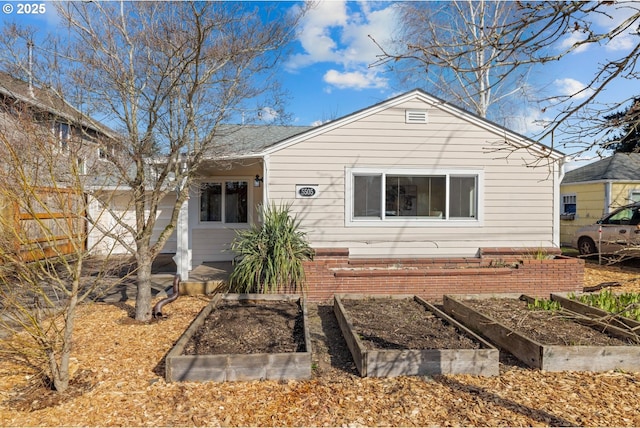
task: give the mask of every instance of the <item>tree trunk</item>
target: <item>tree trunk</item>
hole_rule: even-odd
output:
[[[137,289],[135,311],[135,319],[138,321],[147,322],[151,320],[152,316],[151,275],[152,259],[145,250],[144,252],[139,251],[137,255]]]

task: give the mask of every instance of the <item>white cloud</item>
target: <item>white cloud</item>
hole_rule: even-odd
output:
[[[632,33],[637,29],[634,18],[638,11],[634,4],[624,3],[603,6],[600,10],[605,13],[593,13],[591,17],[593,21],[593,29],[596,33],[603,34],[614,31],[617,27],[627,25],[632,21],[632,25],[628,28],[621,31],[614,37],[610,39],[606,38],[602,44],[605,50],[610,51],[628,51],[635,46],[637,35]],[[569,48],[577,42],[584,40],[588,35],[584,32],[579,30],[573,31],[562,40],[559,47],[564,50]],[[578,46],[573,52],[578,53],[586,51],[590,47],[598,47],[593,43]]]
[[[376,61],[376,55],[380,53],[369,35],[381,44],[390,39],[391,33],[398,26],[396,22],[397,17],[395,5],[388,3],[377,3],[365,1],[356,3],[343,0],[326,0],[320,2],[305,16],[298,39],[302,51],[292,56],[286,65],[288,71],[293,72],[318,63],[332,63],[334,69],[325,74],[324,81],[341,89],[350,88],[360,89],[365,88],[378,88],[386,85],[386,79],[375,76],[383,70],[372,69],[365,72],[360,71]]]
[[[274,109],[270,107],[264,107],[258,111],[258,116],[260,120],[268,122],[275,120],[279,118],[279,113]]]
[[[550,121],[549,117],[545,117],[543,111],[539,108],[529,107],[519,113],[521,114],[507,118],[505,125],[507,128],[526,136],[534,137],[544,131],[545,127]]]
[[[576,100],[580,100],[585,98],[592,94],[593,90],[585,86],[586,85],[579,81],[571,78],[565,78],[561,79],[555,79],[554,84],[558,90],[560,96],[567,96],[571,97]]]
[[[588,37],[586,34],[580,31],[574,31],[569,34],[562,40],[560,44],[560,48],[564,51],[572,48],[575,44],[584,40]],[[579,53],[583,52],[587,50],[590,44],[580,44],[571,52],[575,53]]]
[[[338,51],[338,45],[332,33],[333,29],[343,27],[347,21],[347,16],[346,3],[343,1],[324,1],[319,3],[312,9],[307,14],[303,20],[300,32],[298,39],[305,53],[293,55],[287,64],[287,68],[295,70],[318,62],[335,61],[340,58]]]
[[[325,73],[323,80],[327,83],[341,89],[349,88],[358,90],[376,88],[385,88],[387,85],[387,79],[379,77],[376,73],[372,72],[363,73],[359,71],[346,72],[342,72],[332,69]]]
[[[636,43],[637,35],[624,34],[613,38],[609,42],[604,45],[605,49],[609,51],[628,51],[632,49]]]

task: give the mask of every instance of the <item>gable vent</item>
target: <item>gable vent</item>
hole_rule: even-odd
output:
[[[419,123],[423,124],[428,122],[428,116],[426,110],[405,110],[405,123]]]

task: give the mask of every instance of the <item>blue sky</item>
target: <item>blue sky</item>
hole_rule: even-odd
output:
[[[283,63],[280,74],[284,87],[290,91],[291,98],[288,108],[295,124],[304,125],[316,124],[343,116],[389,98],[399,93],[392,76],[385,73],[382,67],[369,67],[375,60],[379,50],[370,39],[369,35],[380,41],[388,40],[399,23],[393,1],[359,1],[329,0],[320,2],[304,19],[299,36],[294,45],[294,54]],[[594,73],[599,62],[607,58],[619,57],[635,43],[638,36],[629,34],[602,44],[577,51],[552,64],[539,67],[532,73],[529,84],[549,96],[568,95],[584,88]],[[51,3],[43,2],[47,11],[43,14],[18,14],[19,2],[0,1],[3,6],[2,23],[15,22],[39,27],[42,33],[57,30],[57,18]],[[530,104],[515,112],[510,128],[529,136],[534,136],[541,128],[533,122],[553,117],[554,112],[550,110],[543,111],[540,105]],[[606,101],[619,101],[640,93],[640,83],[626,81],[610,87],[604,95]],[[601,28],[610,28],[629,15],[629,11],[612,6],[609,17],[601,16],[595,23]],[[571,44],[579,34],[569,34],[561,41],[565,44]],[[282,8],[294,7],[294,2],[280,2]]]

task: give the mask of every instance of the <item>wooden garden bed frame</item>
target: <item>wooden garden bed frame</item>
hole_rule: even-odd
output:
[[[362,377],[390,377],[410,375],[461,374],[470,374],[488,376],[495,376],[499,374],[499,351],[492,345],[443,312],[419,297],[411,295],[374,295],[352,294],[339,294],[334,296],[334,311],[344,337],[354,359],[356,365]],[[348,299],[357,300],[372,299],[413,299],[439,318],[454,326],[470,338],[481,344],[481,349],[405,349],[401,350],[393,349],[367,349],[359,338],[348,315],[342,302]]]
[[[279,294],[217,294],[212,300],[201,312],[182,335],[166,357],[165,377],[167,382],[178,381],[241,381],[269,379],[274,380],[307,379],[311,377],[312,355],[307,309],[303,299],[299,295]],[[254,303],[295,302],[301,306],[303,315],[305,346],[305,352],[240,354],[200,355],[183,355],[184,348],[208,316],[217,306],[226,301],[246,301]]]
[[[531,367],[549,371],[563,371],[567,370],[600,372],[618,369],[630,371],[640,371],[640,346],[574,346],[552,345],[540,343],[524,335],[501,324],[492,318],[473,309],[462,302],[466,298],[478,298],[505,297],[492,295],[482,296],[454,296],[444,295],[443,304],[444,311],[473,331],[483,336],[500,348],[509,352],[526,364]],[[604,324],[599,324],[602,330],[607,330],[607,334],[618,336],[618,330],[613,327],[607,328]],[[591,321],[592,326],[597,321]]]
[[[599,308],[583,303],[578,300],[568,298],[558,294],[551,294],[551,300],[556,301],[563,307],[570,311],[578,313],[587,317],[600,320],[617,328],[633,330],[636,334],[640,335],[640,322],[632,319],[608,312]]]

